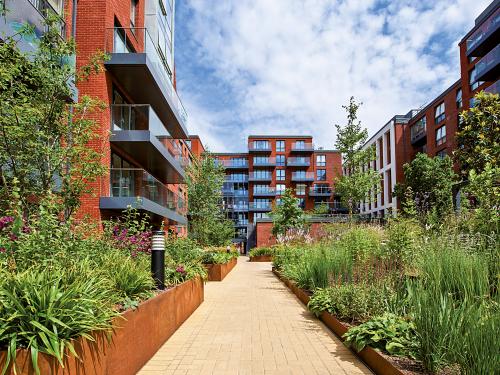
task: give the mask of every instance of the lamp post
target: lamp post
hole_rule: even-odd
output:
[[[152,240],[151,269],[152,274],[156,284],[157,289],[163,290],[165,287],[165,233],[163,230],[153,231]]]

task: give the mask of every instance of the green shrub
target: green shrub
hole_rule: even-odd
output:
[[[260,248],[255,248],[250,251],[249,254],[250,257],[263,256],[274,256],[274,255],[276,251],[276,247],[258,247]]]
[[[356,226],[347,231],[341,236],[339,246],[342,247],[349,252],[354,260],[366,260],[374,256],[379,256],[380,254],[381,243],[383,239],[383,233],[380,228],[372,226]]]
[[[201,261],[201,257],[203,256],[203,251],[197,244],[194,240],[187,238],[169,238],[166,242],[166,255],[171,258],[178,263],[197,262]]]
[[[218,252],[208,251],[204,251],[201,259],[203,264],[224,264],[230,262],[233,258],[234,260],[234,256],[232,253]]]
[[[382,351],[390,355],[404,356],[412,358],[416,358],[416,351],[418,347],[418,342],[413,323],[407,321],[393,314],[387,313],[383,315],[373,318],[366,322],[351,328],[343,336],[345,343],[348,347],[352,347],[358,352],[368,346]]]
[[[419,245],[423,235],[423,231],[418,223],[414,220],[410,219],[399,218],[390,221],[386,231],[387,235],[387,242],[384,249],[384,255],[394,260],[401,265],[411,266],[413,263],[419,251]]]

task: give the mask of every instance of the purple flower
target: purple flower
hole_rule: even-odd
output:
[[[7,250],[3,247],[0,247],[0,253],[5,253],[6,251]]]
[[[183,266],[179,266],[176,268],[176,272],[180,273],[180,274],[184,275],[186,272]]]
[[[9,235],[9,239],[12,241],[16,241],[18,238],[18,236],[13,233],[10,233]]]

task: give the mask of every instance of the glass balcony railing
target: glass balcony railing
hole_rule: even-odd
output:
[[[173,109],[178,113],[183,126],[186,127],[188,119],[187,113],[172,83],[172,72],[163,53],[154,41],[146,28],[120,28],[116,27],[106,29],[105,48],[105,52],[112,54],[139,53],[145,53],[152,64],[160,81],[158,84],[165,89],[174,107]]]
[[[294,172],[293,174],[292,172],[292,181],[314,181],[315,177],[314,173],[312,172],[308,172],[302,173],[298,172]]]
[[[488,87],[483,90],[491,94],[500,94],[500,80],[497,80],[495,83]]]
[[[110,197],[128,197],[139,197],[147,199],[173,211],[185,216],[187,211],[187,207],[185,201],[150,174],[143,169],[133,168],[112,168],[110,171]]]
[[[310,187],[309,191],[309,195],[312,196],[329,196],[333,193],[333,189],[331,187],[323,186],[313,186],[315,187]]]
[[[248,175],[226,175],[225,177],[225,181],[228,182],[248,182]]]
[[[257,157],[253,159],[253,165],[254,167],[263,166],[275,166],[276,164],[276,158],[274,157],[269,157],[263,158]]]
[[[252,153],[252,151],[257,152],[259,151],[264,152],[271,152],[271,146],[269,142],[251,142],[248,144],[248,148]]]
[[[229,160],[215,159],[216,166],[217,165],[221,165],[225,167],[226,168],[248,168],[248,160],[237,159],[233,160]]]
[[[410,129],[410,131],[411,143],[415,143],[422,139],[426,136],[426,124],[425,117],[415,123]]]
[[[497,75],[495,71],[500,64],[500,44],[499,44],[494,48],[479,61],[476,65],[476,69],[477,79],[481,81],[487,81],[491,78],[493,78]]]
[[[256,188],[254,187],[253,191],[253,195],[256,196],[272,196],[276,195],[276,190],[274,187],[270,187],[266,189],[262,188]]]
[[[244,226],[248,225],[248,219],[241,219],[239,220],[235,220],[234,222],[236,226]]]
[[[249,205],[249,209],[253,211],[268,211],[272,209],[272,207],[271,202],[250,202]]]
[[[294,151],[313,151],[314,149],[314,144],[312,143],[306,143],[296,142],[292,144],[291,150]]]
[[[234,196],[239,197],[247,197],[248,195],[248,190],[241,190],[235,189],[234,192]]]
[[[66,25],[63,18],[65,14],[62,14],[62,1],[57,1],[53,2],[55,6],[52,5],[50,1],[44,0],[28,0],[32,5],[43,17],[47,17],[49,15],[57,15],[58,19],[57,23],[60,35],[64,38],[65,36]]]
[[[270,173],[261,173],[251,172],[249,175],[249,180],[252,181],[271,181],[272,179],[272,174]]]
[[[495,31],[499,29],[500,25],[500,8],[498,8],[466,41],[467,52],[469,55],[473,51],[479,48],[479,46],[489,38]],[[495,42],[498,43],[498,40]]]
[[[289,157],[287,161],[287,165],[290,166],[310,166],[310,160],[309,158],[301,157]]]

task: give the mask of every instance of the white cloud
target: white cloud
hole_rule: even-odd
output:
[[[190,131],[199,134],[213,151],[244,151],[246,135],[251,134],[312,134],[318,146],[333,147],[335,136],[333,124],[345,122],[345,114],[341,107],[351,95],[364,103],[359,114],[362,121],[372,134],[394,115],[404,113],[429,101],[459,77],[458,41],[472,26],[475,18],[488,4],[489,0],[445,0],[418,2],[409,0],[391,1],[381,9],[377,9],[375,0],[342,0],[332,1],[310,0],[245,0],[223,1],[189,0],[187,4],[193,13],[188,28],[197,48],[193,70],[197,65],[213,68],[211,75],[231,89],[232,101],[237,104],[223,110],[207,105],[203,97],[193,92],[195,85],[189,84],[184,92],[182,76],[179,81],[180,90],[191,118]],[[200,79],[200,85],[204,84],[203,78],[194,74],[188,79]],[[220,95],[222,100],[226,93],[215,90],[214,95]],[[443,40],[452,40],[453,45],[442,44]]]

